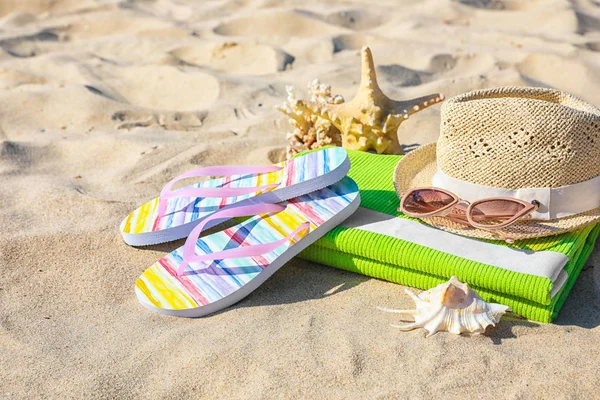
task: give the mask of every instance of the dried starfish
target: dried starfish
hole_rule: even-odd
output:
[[[351,101],[339,104],[324,103],[298,100],[295,105],[299,111],[314,114],[331,122],[341,133],[343,147],[351,149],[364,150],[376,149],[377,153],[402,154],[402,150],[397,137],[397,130],[400,124],[411,115],[429,106],[443,101],[444,96],[439,93],[404,101],[399,101],[391,99],[382,92],[376,80],[376,72],[372,55],[368,46],[361,49],[362,69],[360,87],[356,95]]]

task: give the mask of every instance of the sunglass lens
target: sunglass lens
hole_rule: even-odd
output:
[[[420,190],[416,190],[410,193],[406,198],[402,206],[404,211],[410,214],[418,215],[432,213],[450,205],[454,201],[453,197],[443,192],[433,189],[424,189]]]
[[[514,201],[502,199],[495,199],[480,202],[473,205],[470,215],[471,219],[477,224],[489,226],[500,225],[512,219],[521,212],[526,206],[521,203]]]

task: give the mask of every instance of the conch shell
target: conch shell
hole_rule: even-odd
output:
[[[294,135],[288,135],[289,144],[288,149],[288,156],[292,148],[302,147],[302,138],[306,136],[311,139],[316,136],[316,141],[323,141],[329,137],[333,143],[340,136],[343,148],[366,151],[374,149],[377,153],[396,154],[402,154],[402,149],[397,138],[397,130],[401,123],[411,115],[429,106],[443,101],[444,96],[438,93],[421,97],[416,99],[401,101],[391,99],[383,93],[377,83],[375,67],[371,52],[367,46],[361,49],[362,63],[362,69],[360,87],[355,97],[349,102],[340,101],[341,97],[320,98],[308,100],[297,100],[288,96],[288,103],[276,109],[291,117],[290,121],[296,128]],[[311,135],[309,131],[313,128],[321,134]],[[313,141],[309,146],[315,149]],[[324,125],[316,128],[317,124]]]
[[[395,310],[379,307],[382,311],[412,315],[415,323],[404,325],[391,325],[405,331],[423,327],[428,333],[428,337],[440,331],[445,331],[455,334],[467,333],[472,334],[482,334],[489,325],[495,326],[500,320],[501,316],[512,309],[503,305],[485,302],[479,295],[466,284],[461,283],[454,275],[449,281],[417,295],[405,288],[406,293],[416,302],[416,310]]]

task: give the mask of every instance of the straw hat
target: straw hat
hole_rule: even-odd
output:
[[[438,142],[420,148],[403,157],[395,169],[394,180],[397,193],[400,197],[411,189],[419,187],[439,187],[450,191],[470,202],[483,198],[500,196],[540,201],[542,207],[532,215],[532,220],[519,221],[498,231],[506,236],[518,239],[547,236],[577,229],[600,221],[600,109],[562,91],[544,88],[518,87],[504,87],[470,92],[447,100],[442,106],[441,115],[440,136]],[[477,238],[498,239],[493,233],[457,223],[441,216],[422,219],[428,224],[447,231]]]

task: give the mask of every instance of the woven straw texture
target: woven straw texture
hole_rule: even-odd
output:
[[[566,93],[554,89],[519,87],[504,87],[471,92],[449,99],[442,106],[441,114],[440,137],[438,141],[438,164],[441,170],[451,177],[481,185],[512,189],[528,187],[557,187],[581,182],[600,175],[600,110]]]
[[[600,110],[564,92],[544,88],[506,87],[471,92],[450,99],[442,106],[441,123],[441,134],[438,143],[424,146],[410,153],[399,162],[394,173],[394,181],[397,193],[400,197],[412,188],[432,186],[433,177],[438,167],[448,175],[461,180],[487,186],[511,189],[555,187],[578,183],[600,175]],[[523,239],[554,235],[586,226],[600,221],[600,207],[587,212],[563,218],[546,221],[522,221],[498,230],[500,234],[516,239]],[[424,218],[425,223],[453,233],[484,239],[498,239],[499,235],[439,217]]]
[[[410,242],[385,235],[362,230],[337,227],[300,254],[301,258],[377,278],[425,290],[445,281],[454,275],[464,282],[468,282],[485,300],[508,305],[518,314],[536,321],[549,322],[556,317],[593,247],[600,230],[600,225],[556,236],[519,241],[512,245],[501,242],[496,245],[532,251],[553,251],[565,254],[570,259],[564,268],[568,275],[568,280],[560,291],[551,299],[552,282],[546,278],[511,271],[459,257]],[[396,211],[399,202],[390,177],[401,156],[376,155],[355,151],[348,151],[352,165],[349,174],[358,184],[361,196],[361,206],[401,218],[411,219]],[[435,145],[433,149],[435,161]],[[465,246],[469,243],[465,238]]]

